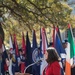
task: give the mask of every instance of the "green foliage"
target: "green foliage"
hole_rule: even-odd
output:
[[[0,5],[0,10],[2,10],[3,14],[3,15],[7,13],[9,14],[7,17],[3,16],[4,20],[4,24],[3,26],[5,30],[6,31],[10,31],[7,33],[16,33],[14,32],[21,34],[22,31],[29,31],[31,34],[32,29],[35,29],[35,27],[37,32],[38,30],[41,26],[47,27],[51,27],[50,26],[54,25],[58,26],[57,25],[61,27],[64,27],[64,29],[66,25],[67,27],[68,21],[69,23],[72,19],[70,16],[72,9],[66,4],[62,2],[59,1],[61,0],[1,0]]]

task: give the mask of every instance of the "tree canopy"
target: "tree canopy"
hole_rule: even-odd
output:
[[[66,4],[67,3],[61,2],[61,0],[0,0],[0,16],[2,13],[2,16],[4,20],[3,25],[2,25],[5,30],[5,31],[9,31],[6,33],[19,33],[26,30],[31,32],[32,29],[36,29],[37,32],[39,30],[41,26],[46,27],[53,27],[53,25],[57,26],[57,25],[61,27],[61,28],[65,28],[66,27],[68,23],[73,21],[74,22],[71,17],[70,15],[72,10],[73,9]]]
[[[70,16],[72,9],[66,4],[59,1],[61,0],[1,0],[0,3],[0,9],[4,15],[5,19],[5,23],[7,23],[8,20],[10,23],[7,24],[10,24],[11,23],[11,25],[14,25],[13,19],[14,20],[20,24],[17,25],[22,27],[23,25],[23,28],[31,30],[33,29],[33,27],[37,25],[38,26],[45,26],[45,27],[53,25],[58,25],[63,26],[67,25],[67,23],[71,20]],[[8,27],[8,25],[5,26]]]

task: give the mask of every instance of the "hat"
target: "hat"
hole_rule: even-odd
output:
[[[68,42],[67,38],[66,40],[65,38],[65,43]]]
[[[66,39],[62,41],[63,44],[68,42],[68,40]]]
[[[65,40],[63,40],[62,42],[64,45],[65,41]]]

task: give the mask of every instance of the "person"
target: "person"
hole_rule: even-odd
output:
[[[63,40],[62,43],[63,47],[65,51],[66,54],[67,52],[68,49],[67,48],[67,43],[68,41],[67,40]],[[65,57],[62,61],[64,73],[65,73],[65,69],[66,61],[66,55]]]
[[[59,57],[57,53],[55,48],[54,47],[51,47],[47,48],[47,49],[45,53],[45,60],[46,60],[48,64],[46,68],[44,69],[43,74],[44,75],[61,75],[61,68],[59,64]]]

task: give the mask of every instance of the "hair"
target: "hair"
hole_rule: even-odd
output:
[[[47,49],[48,54],[48,58],[46,59],[47,63],[50,63],[51,65],[52,62],[59,61],[59,57],[55,49],[56,48],[51,47]]]

